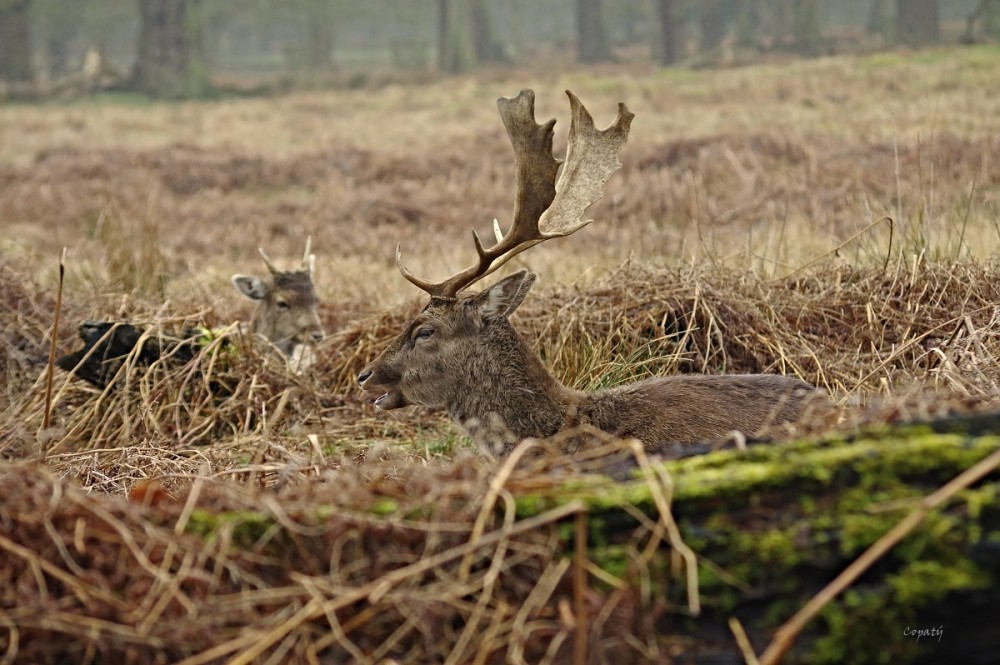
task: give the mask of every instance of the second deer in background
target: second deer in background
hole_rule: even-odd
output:
[[[719,439],[735,430],[752,435],[771,425],[797,420],[811,401],[823,395],[801,379],[779,375],[686,375],[650,378],[633,384],[592,392],[569,389],[557,380],[507,320],[526,296],[537,276],[523,269],[476,294],[461,294],[462,290],[499,268],[517,254],[547,239],[566,236],[590,223],[581,216],[601,196],[604,185],[621,166],[617,153],[627,139],[633,114],[620,102],[616,121],[605,130],[597,130],[588,111],[570,91],[571,123],[565,162],[561,164],[552,155],[554,119],[540,126],[534,119],[534,92],[524,89],[517,98],[501,98],[497,104],[515,152],[516,190],[512,229],[504,236],[495,223],[496,243],[487,249],[473,231],[478,262],[438,284],[418,279],[403,266],[397,246],[397,264],[404,277],[430,295],[430,302],[409,326],[357,377],[364,390],[381,393],[373,403],[382,410],[414,405],[444,408],[473,438],[503,454],[526,437],[545,437],[586,424],[619,437],[639,438],[647,447]]]
[[[250,324],[250,331],[274,345],[288,358],[293,358],[299,348],[323,340],[324,332],[317,310],[318,303],[313,284],[315,257],[310,251],[311,239],[307,238],[306,247],[301,266],[298,270],[284,271],[277,269],[262,248],[258,250],[270,273],[271,280],[251,275],[234,274],[231,279],[238,292],[259,303]]]
[[[317,309],[318,303],[313,282],[315,258],[310,251],[311,242],[308,238],[300,269],[286,271],[277,269],[262,249],[258,250],[270,273],[270,278],[239,274],[232,275],[232,283],[241,294],[259,303],[248,326],[239,325],[259,343],[272,346],[282,354],[293,370],[304,370],[313,363],[313,345],[324,338],[324,333]],[[78,335],[84,343],[83,348],[60,357],[57,362],[59,367],[102,389],[115,379],[123,365],[132,357],[135,364],[148,365],[168,355],[174,364],[182,364],[193,359],[202,340],[213,337],[213,333],[204,329],[187,329],[178,336],[141,328],[126,322],[86,321],[78,327]]]

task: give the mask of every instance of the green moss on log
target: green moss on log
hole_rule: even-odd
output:
[[[261,512],[248,510],[215,512],[204,508],[195,508],[191,513],[186,529],[187,532],[198,535],[207,540],[218,537],[221,531],[225,530],[229,532],[232,544],[246,549],[250,548],[272,529],[277,528],[277,523],[273,516]]]
[[[661,463],[673,481],[672,510],[686,543],[700,556],[699,589],[705,610],[702,617],[681,622],[695,640],[725,634],[725,621],[731,616],[739,617],[760,649],[775,629],[853,560],[913,510],[926,495],[1000,447],[1000,436],[977,427],[957,432],[931,426],[882,428],[854,437],[754,446],[746,451],[723,452]],[[981,484],[961,492],[937,510],[816,619],[785,662],[916,662],[938,658],[937,644],[903,635],[903,629],[925,627],[936,621],[951,622],[952,648],[966,629],[976,632],[971,642],[984,639],[973,615],[986,610],[983,599],[997,597],[998,562],[977,553],[985,543],[1000,542],[1000,485],[995,474]],[[609,573],[621,578],[628,568],[628,557],[621,545],[637,525],[621,508],[627,504],[657,516],[650,486],[639,478],[623,483],[597,478],[518,497],[518,508],[524,516],[577,498],[589,506],[590,558]],[[686,601],[685,576],[667,573],[652,581],[654,589],[680,608]]]
[[[735,615],[746,628],[759,652],[779,627],[846,566],[920,504],[922,498],[1000,447],[999,421],[995,427],[915,426],[878,429],[858,436],[754,446],[745,451],[728,451],[658,463],[670,475],[672,513],[686,542],[699,556],[698,582],[703,611],[698,618],[670,612],[663,634],[684,635],[702,652],[737,655],[726,621]],[[877,563],[810,624],[784,662],[834,663],[931,662],[945,655],[977,654],[994,647],[993,627],[984,623],[1000,597],[997,581],[1000,568],[1000,481],[995,473],[928,514],[923,523]],[[636,527],[633,507],[655,520],[659,516],[650,486],[636,470],[626,482],[595,474],[514,495],[519,519],[577,499],[587,506],[589,559],[607,573],[635,585]],[[218,513],[197,509],[192,514],[187,530],[209,538],[229,529],[233,544],[249,548],[280,527],[271,515],[249,511]],[[686,580],[665,544],[646,565],[642,584],[671,607],[683,608],[687,600]],[[403,507],[389,498],[370,505],[368,512],[378,517],[422,521],[434,518],[423,508]],[[903,631],[942,625],[949,634],[941,643],[916,639]],[[571,555],[574,527],[570,520],[559,526],[567,555]],[[334,508],[316,505],[316,518],[330,517]],[[598,590],[609,591],[601,580],[592,576],[590,584]]]

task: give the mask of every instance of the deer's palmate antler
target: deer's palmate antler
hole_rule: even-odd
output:
[[[543,241],[570,235],[593,221],[582,219],[584,211],[601,197],[604,185],[621,166],[617,152],[626,143],[633,115],[623,103],[619,103],[616,121],[604,130],[596,130],[592,116],[572,91],[566,91],[570,101],[571,119],[565,162],[559,162],[552,153],[555,118],[540,126],[534,119],[534,92],[525,88],[516,98],[498,98],[498,108],[514,150],[516,169],[513,220],[510,230],[505,236],[494,219],[495,245],[485,248],[477,231],[472,230],[478,260],[475,264],[439,283],[433,283],[416,277],[402,263],[400,247],[396,250],[397,266],[406,279],[432,296],[439,298],[454,298],[460,291],[496,270],[516,255]]]
[[[582,218],[588,206],[600,198],[604,185],[619,167],[618,152],[627,139],[633,114],[621,103],[616,121],[606,130],[596,130],[592,118],[574,94],[568,92],[572,115],[566,159],[562,164],[552,156],[553,120],[539,126],[534,119],[534,95],[526,89],[513,99],[500,99],[498,105],[516,157],[516,196],[511,229],[503,236],[495,223],[496,243],[487,249],[474,233],[478,262],[442,282],[432,283],[415,277],[402,265],[397,247],[397,263],[405,278],[432,296],[429,303],[358,377],[361,387],[375,394],[374,405],[383,411],[414,405],[443,408],[490,454],[509,452],[523,438],[548,436],[586,426],[623,438],[636,438],[651,446],[720,439],[735,429],[753,435],[771,425],[791,422],[802,416],[818,393],[812,386],[796,378],[774,375],[687,375],[651,377],[639,382],[591,392],[575,390],[560,383],[508,320],[526,296],[537,276],[522,269],[474,293],[462,291],[521,252],[545,240],[569,235],[589,223]]]

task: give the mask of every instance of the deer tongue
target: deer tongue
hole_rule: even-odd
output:
[[[400,408],[407,405],[407,403],[400,391],[394,389],[390,389],[375,399],[374,404],[376,408],[383,410],[390,410]]]

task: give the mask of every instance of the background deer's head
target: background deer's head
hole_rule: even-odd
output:
[[[258,306],[251,321],[251,332],[265,338],[287,356],[292,357],[297,347],[304,344],[312,344],[323,339],[325,334],[317,312],[318,303],[312,279],[316,257],[310,253],[310,241],[308,238],[301,266],[298,270],[284,271],[277,269],[263,250],[259,251],[269,271],[269,276],[264,278],[253,275],[234,274],[231,279],[237,290],[246,297],[257,302]]]

